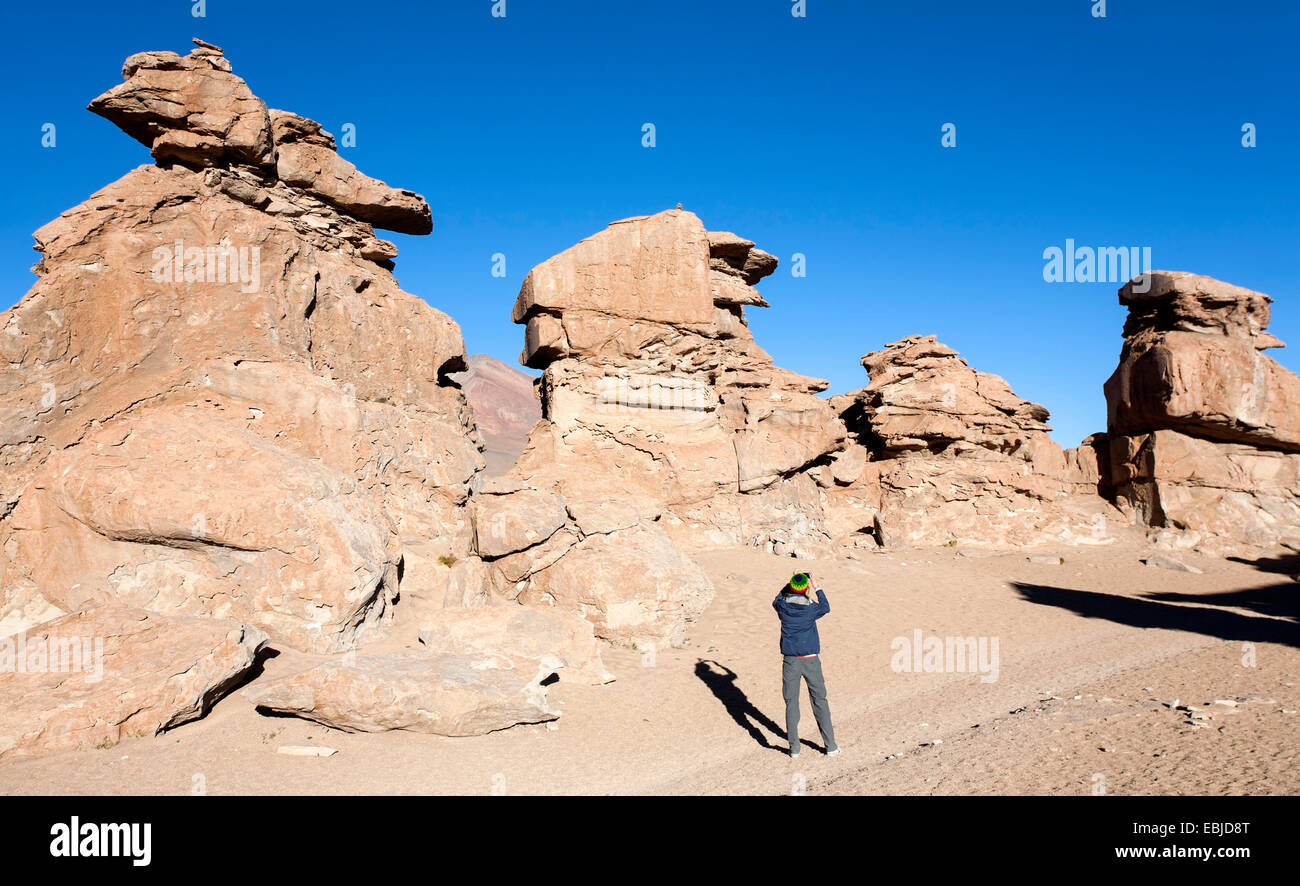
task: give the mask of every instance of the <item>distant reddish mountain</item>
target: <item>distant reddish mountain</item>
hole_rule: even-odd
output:
[[[485,354],[475,354],[468,357],[469,369],[453,377],[459,381],[475,414],[477,424],[487,448],[484,454],[488,475],[504,474],[514,463],[525,446],[529,431],[541,416],[540,405],[533,389],[533,377]]]

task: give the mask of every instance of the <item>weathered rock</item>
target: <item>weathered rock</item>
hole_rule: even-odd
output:
[[[934,336],[912,336],[864,356],[861,363],[870,375],[870,383],[856,397],[862,410],[870,415],[870,430],[880,441],[878,451],[884,455],[923,450],[963,453],[979,448],[1005,454],[1025,453],[1029,442],[1046,439],[1048,411],[1043,406],[1018,399],[1003,378],[971,369],[957,352],[938,342]]]
[[[576,496],[567,502],[568,512],[573,522],[583,535],[605,534],[637,525],[645,517],[632,502],[604,499],[594,497]]]
[[[717,272],[742,279],[746,285],[751,286],[774,271],[778,263],[776,257],[754,247],[754,243],[729,232],[708,232],[710,267]]]
[[[560,714],[547,708],[546,687],[540,684],[560,667],[557,659],[525,662],[501,655],[471,656],[446,653],[418,655],[381,654],[356,656],[345,662],[327,662],[298,674],[255,685],[244,694],[257,708],[297,715],[346,732],[374,732],[404,730],[450,736],[480,735],[522,723],[539,723],[556,719]]]
[[[1234,553],[1239,544],[1262,549],[1300,530],[1300,454],[1202,439],[1164,430],[1145,435],[1114,437],[1111,443],[1114,482],[1119,498],[1134,509],[1144,524],[1182,532],[1185,547],[1198,546],[1211,553]]]
[[[1144,331],[1167,331],[1178,330],[1248,339],[1260,347],[1275,347],[1281,345],[1264,331],[1269,324],[1271,297],[1208,277],[1185,272],[1152,271],[1127,282],[1119,291],[1120,304],[1130,309],[1123,332],[1127,339]]]
[[[519,667],[527,667],[529,661],[557,658],[564,663],[559,678],[593,684],[607,683],[614,679],[604,666],[591,623],[578,614],[553,607],[536,607],[511,604],[440,612],[419,629],[419,641],[433,651],[465,655],[486,654],[505,655],[516,661]]]
[[[1228,442],[1240,442],[1300,452],[1300,378],[1260,352],[1248,339],[1191,332],[1171,331],[1128,340],[1119,368],[1106,385],[1112,434],[1130,434],[1156,430],[1174,430]]]
[[[144,52],[129,56],[121,70],[124,82],[93,100],[87,109],[106,118],[151,149],[156,160],[209,166],[218,162],[241,162],[263,167],[275,161],[268,109],[240,77],[233,75],[223,57],[196,50],[184,57],[172,52]]]
[[[526,277],[511,315],[516,324],[539,312],[564,314],[587,312],[634,321],[675,325],[696,324],[706,327],[712,322],[712,300],[709,287],[708,236],[693,214],[672,210],[655,215],[626,219],[589,238],[533,269]]]
[[[476,497],[472,505],[477,550],[481,557],[496,558],[541,544],[565,524],[567,517],[564,500],[561,496],[537,490],[526,489],[507,495],[481,495]]]
[[[1002,547],[1048,543],[1092,543],[1110,541],[1106,520],[1107,506],[1096,494],[1096,482],[1089,488],[1076,452],[1070,469],[1064,452],[1048,437],[1047,409],[1018,398],[1002,378],[972,369],[956,352],[930,336],[912,336],[862,357],[871,382],[858,393],[833,398],[854,442],[869,453],[848,485],[826,491],[833,510],[843,512],[836,522],[839,542],[856,547],[858,538],[870,533],[881,546],[959,544]]]
[[[264,438],[197,406],[171,410],[145,409],[90,431],[76,447],[53,453],[8,520],[14,561],[24,565],[20,580],[41,588],[52,603],[69,612],[112,600],[168,614],[207,615],[252,623],[292,646],[322,651],[350,647],[378,624],[396,591],[397,540],[378,500],[351,477],[276,447]]]
[[[211,48],[201,47],[185,59],[168,52],[134,55],[123,70],[127,81],[93,106],[155,149],[185,135],[220,143],[199,160],[173,157],[134,170],[36,232],[39,281],[17,306],[0,316],[0,622],[14,629],[95,602],[120,600],[166,611],[228,616],[260,626],[278,640],[318,652],[349,648],[381,624],[395,595],[401,538],[423,538],[462,558],[472,552],[473,532],[465,507],[483,465],[472,413],[450,374],[466,368],[461,331],[451,319],[398,287],[386,262],[392,255],[368,223],[338,207],[402,205],[419,217],[424,205],[357,180],[372,196],[341,198],[284,182],[275,173],[275,144],[329,152],[331,140],[312,120],[266,110]]]
[[[419,601],[427,609],[458,608],[488,605],[491,585],[484,562],[475,556],[459,558],[449,554],[445,544],[415,539],[404,539],[402,545],[403,568],[400,588],[404,600]]]
[[[555,563],[579,542],[581,535],[570,528],[566,527],[555,532],[542,543],[491,561],[490,566],[492,573],[500,579],[495,585],[500,585],[507,599],[516,599],[530,578]]]
[[[184,57],[168,52],[146,52],[129,57],[123,68],[123,83],[92,101],[88,109],[110,120],[146,146],[160,163],[176,162],[199,167],[243,163],[265,170],[265,174],[312,193],[364,222],[405,233],[426,234],[432,230],[431,212],[423,198],[413,192],[395,189],[362,173],[336,153],[333,139],[316,122],[284,111],[269,110],[240,77],[234,76],[222,53],[201,47]]]
[[[211,705],[245,677],[268,638],[258,629],[229,621],[160,615],[137,609],[106,606],[58,618],[24,634],[0,638],[0,760],[80,747],[104,747],[130,736],[150,736],[204,715]]]
[[[278,144],[276,151],[276,175],[287,184],[299,187],[323,198],[350,215],[379,227],[409,234],[429,234],[432,230],[431,210],[423,197],[410,191],[393,188],[358,171],[354,165],[337,154],[331,146],[307,141],[294,141]],[[273,116],[286,113],[273,111]]]
[[[663,530],[653,524],[586,538],[549,567],[535,574],[519,598],[521,603],[554,606],[584,615],[593,625],[597,638],[639,646],[676,645],[682,641],[686,629],[712,599],[713,587],[697,565],[677,551]]]
[[[546,542],[491,562],[503,585],[517,590],[520,600],[546,600],[586,614],[602,637],[635,643],[661,643],[681,636],[682,621],[703,605],[712,589],[682,552],[738,544],[811,550],[830,541],[820,488],[826,463],[845,445],[845,429],[826,401],[814,395],[828,384],[774,366],[771,357],[755,344],[745,322],[744,309],[767,304],[752,285],[776,268],[776,259],[733,233],[708,231],[695,215],[678,209],[617,222],[529,272],[511,316],[526,327],[522,364],[545,370],[538,386],[543,415],[512,472],[520,486],[563,495],[570,519],[563,544]],[[600,585],[579,591],[559,583],[576,579],[579,565],[599,578]],[[587,566],[595,554],[609,548],[609,568]],[[489,539],[487,558],[503,550]]]
[[[1300,378],[1260,352],[1282,344],[1267,332],[1271,299],[1266,295],[1201,276],[1179,272],[1154,272],[1134,279],[1119,291],[1120,302],[1129,309],[1119,367],[1105,385],[1108,409],[1108,478],[1119,503],[1132,508],[1144,523],[1179,537],[1165,539],[1175,547],[1196,547],[1212,554],[1266,548],[1300,529]]]
[[[1092,434],[1083,440],[1077,448],[1064,450],[1065,464],[1065,479],[1074,486],[1076,492],[1084,494],[1091,492],[1098,492],[1109,499],[1111,492],[1110,443],[1107,433]]]
[[[841,485],[850,485],[860,477],[865,468],[868,456],[868,449],[861,444],[853,443],[834,456],[830,466],[834,482]]]

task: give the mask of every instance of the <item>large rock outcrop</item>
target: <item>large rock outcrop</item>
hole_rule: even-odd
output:
[[[55,678],[0,679],[0,757],[151,733],[194,718],[245,674],[263,642],[299,649],[319,664],[284,678],[255,680],[248,693],[263,707],[354,730],[411,729],[461,736],[555,718],[541,680],[561,668],[589,683],[607,681],[593,627],[578,611],[534,610],[493,592],[488,569],[474,551],[483,448],[469,405],[453,376],[467,368],[461,333],[453,320],[398,287],[391,272],[395,246],[375,236],[374,226],[426,234],[432,222],[424,199],[365,176],[336,154],[332,137],[309,119],[265,108],[215,47],[201,43],[188,57],[160,51],[131,56],[122,70],[125,81],[90,106],[149,147],[158,164],[136,169],[37,232],[38,283],[0,323],[0,635],[81,629],[105,637],[113,678],[82,687]],[[509,537],[552,534],[544,502],[506,517],[502,553],[520,550]],[[429,651],[411,653],[419,629]]]
[[[1161,541],[1215,553],[1267,547],[1284,537],[1300,535],[1300,378],[1262,352],[1283,344],[1267,332],[1271,299],[1264,294],[1191,273],[1157,271],[1131,281],[1118,291],[1120,303],[1129,309],[1119,366],[1104,387],[1108,406],[1110,481],[1121,504],[1131,507],[1145,524],[1169,531],[1157,534]]]
[[[483,464],[471,414],[450,373],[465,369],[464,341],[454,320],[399,288],[391,272],[395,246],[375,236],[374,225],[418,233],[429,230],[429,208],[423,198],[362,175],[334,152],[332,138],[310,119],[265,108],[216,48],[204,44],[185,57],[169,52],[140,52],[123,65],[124,82],[91,102],[91,108],[149,147],[158,164],[137,168],[36,232],[38,282],[0,322],[0,623],[13,630],[98,603],[115,602],[169,614],[203,615],[255,624],[277,641],[317,653],[351,648],[381,626],[396,596],[404,538],[435,540],[451,552],[468,555],[472,539],[465,506]]]
[[[768,304],[752,286],[775,269],[777,259],[732,233],[707,231],[695,214],[677,209],[620,221],[532,269],[522,285],[511,319],[526,326],[521,364],[540,369],[541,418],[511,475],[485,487],[475,515],[477,546],[502,594],[525,602],[560,606],[585,613],[603,638],[637,644],[678,641],[685,623],[706,605],[713,591],[688,551],[726,545],[756,545],[784,551],[829,549],[821,492],[808,471],[844,445],[844,430],[825,400],[814,395],[828,384],[775,367],[747,330],[744,309]],[[512,528],[506,513],[537,513],[532,535]]]
[[[960,544],[999,547],[1048,543],[1094,543],[1109,540],[1105,503],[1094,493],[1077,495],[1089,469],[1091,450],[1065,452],[1048,436],[1048,409],[1017,397],[1003,378],[973,369],[955,351],[930,336],[917,335],[896,342],[861,358],[871,380],[865,389],[832,399],[850,431],[851,445],[824,470],[831,484],[837,539],[855,546]]]

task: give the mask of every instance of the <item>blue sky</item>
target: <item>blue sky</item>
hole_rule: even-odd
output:
[[[1112,283],[1046,283],[1042,250],[1071,238],[1083,246],[1150,246],[1156,268],[1197,271],[1273,295],[1274,333],[1300,348],[1300,99],[1300,3],[1108,0],[1104,19],[1092,16],[1093,0],[877,3],[806,0],[806,17],[792,17],[790,0],[506,0],[506,17],[492,17],[493,0],[374,3],[206,1],[205,17],[194,18],[189,0],[159,2],[19,4],[6,9],[3,63],[10,91],[3,123],[4,213],[0,220],[0,309],[13,305],[32,284],[31,231],[149,158],[145,148],[83,107],[117,81],[124,56],[149,48],[188,52],[192,35],[222,45],[235,69],[268,104],[317,119],[332,133],[353,122],[358,143],[342,153],[368,174],[427,196],[436,225],[431,237],[396,236],[398,281],[461,323],[469,349],[515,363],[523,331],[509,322],[510,307],[527,270],[615,220],[684,204],[713,229],[736,231],[781,258],[782,266],[759,287],[773,307],[748,311],[754,335],[782,366],[830,380],[835,393],[865,385],[860,355],[911,333],[936,334],[980,369],[1005,376],[1019,395],[1048,405],[1057,440],[1068,446],[1106,424],[1101,385],[1116,365],[1123,315]],[[1300,369],[1300,350],[1270,352],[1291,369]],[[57,147],[41,147],[41,126],[57,125]],[[491,276],[493,253],[506,255],[507,277]],[[940,145],[944,123],[956,124],[956,148]],[[806,277],[790,275],[792,254],[806,255]],[[1256,125],[1257,147],[1241,146],[1244,123]],[[656,126],[656,147],[642,147],[642,124]]]

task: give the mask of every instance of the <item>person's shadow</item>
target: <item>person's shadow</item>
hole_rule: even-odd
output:
[[[761,747],[783,751],[787,749],[772,744],[763,730],[780,739],[785,739],[786,734],[784,729],[756,708],[736,685],[737,674],[713,660],[697,660],[695,670],[696,674],[722,704],[738,725],[742,726]],[[801,739],[801,743],[815,748],[810,742]]]

